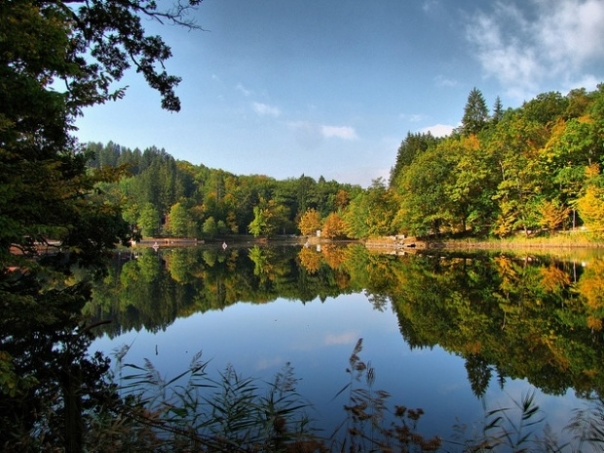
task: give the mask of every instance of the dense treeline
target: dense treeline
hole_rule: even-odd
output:
[[[164,150],[153,147],[143,150],[132,150],[110,142],[105,145],[98,143],[89,143],[86,150],[94,156],[88,163],[93,168],[124,166],[131,174],[116,183],[102,184],[101,188],[112,200],[122,202],[124,209],[124,217],[130,224],[138,227],[144,236],[170,235],[180,237],[199,237],[212,238],[218,235],[251,233],[257,236],[267,236],[296,233],[298,223],[302,214],[309,210],[313,210],[325,216],[345,207],[349,200],[363,190],[358,186],[328,181],[321,177],[318,181],[305,175],[281,181],[262,175],[237,175],[221,170],[176,160]]]
[[[303,176],[280,181],[263,175],[242,176],[176,160],[163,149],[130,150],[113,143],[90,143],[87,148],[95,157],[89,163],[91,167],[126,166],[132,176],[102,186],[113,200],[123,202],[125,220],[141,229],[144,236],[168,235],[211,238],[218,235],[251,233],[257,236],[291,233],[313,234],[319,229],[326,238],[364,238],[397,234],[420,235],[446,233],[505,236],[517,233],[549,232],[583,226],[594,232],[604,230],[604,177],[601,166],[604,153],[604,84],[595,91],[574,90],[564,96],[556,92],[544,93],[516,108],[504,110],[498,97],[490,114],[482,93],[476,88],[470,92],[460,126],[447,138],[437,138],[428,133],[409,133],[400,145],[388,183],[378,178],[367,188]]]
[[[600,85],[596,91],[588,92],[584,89],[573,90],[565,96],[555,92],[541,94],[516,109],[503,110],[498,98],[492,116],[488,112],[482,93],[475,88],[469,95],[461,125],[449,138],[437,140],[429,134],[409,134],[400,146],[396,163],[391,172],[390,187],[399,201],[399,208],[392,220],[392,229],[416,234],[469,231],[475,234],[490,234],[502,237],[518,232],[550,231],[583,225],[596,232],[604,228],[604,205],[602,201],[604,182],[601,165],[604,154],[604,85]]]

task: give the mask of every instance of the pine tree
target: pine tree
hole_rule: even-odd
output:
[[[484,97],[481,91],[474,87],[469,94],[467,102],[464,110],[464,114],[462,119],[461,134],[466,136],[480,132],[487,125],[489,118],[489,114]]]

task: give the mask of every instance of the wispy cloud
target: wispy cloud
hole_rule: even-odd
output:
[[[496,2],[492,11],[488,13],[482,11],[475,14],[466,26],[466,37],[476,50],[476,55],[486,75],[496,78],[502,85],[509,95],[521,100],[538,92],[542,84],[553,81],[559,81],[567,87],[578,86],[578,82],[595,80],[595,77],[585,74],[590,63],[604,60],[604,26],[604,3],[600,0],[531,0],[524,5],[533,9],[530,18],[526,9],[521,9],[513,4]]]
[[[235,89],[242,93],[244,96],[248,97],[252,95],[253,93],[254,92],[250,90],[245,87],[242,83],[238,83],[235,87]]]
[[[297,142],[306,149],[315,149],[321,145],[325,139],[332,138],[338,138],[344,140],[354,140],[359,139],[354,128],[347,126],[335,126],[323,125],[306,121],[293,121],[286,123],[294,133]]]
[[[358,137],[354,128],[347,126],[334,126],[322,125],[320,128],[322,135],[327,138],[338,138],[346,140],[354,140],[358,138]]]
[[[256,113],[262,116],[270,116],[277,117],[281,115],[281,110],[277,107],[262,103],[258,102],[253,102],[252,105],[253,108]]]
[[[424,0],[423,4],[422,5],[422,10],[426,13],[428,13],[439,6],[441,1],[437,0]]]
[[[447,78],[441,75],[439,75],[434,78],[435,85],[438,87],[454,87],[458,85],[458,83],[456,80]]]

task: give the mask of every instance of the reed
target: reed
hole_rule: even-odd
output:
[[[604,450],[604,403],[596,399],[588,408],[576,410],[565,431],[570,440],[560,444],[557,437],[545,423],[546,417],[537,404],[534,390],[524,395],[508,407],[485,408],[484,420],[470,426],[462,424],[454,425],[455,437],[448,440],[423,435],[418,427],[425,411],[398,405],[388,406],[389,392],[375,389],[376,370],[367,362],[361,360],[363,341],[359,339],[352,352],[346,372],[349,381],[333,396],[333,402],[345,398],[343,419],[330,436],[322,438],[308,414],[313,406],[296,391],[298,380],[290,363],[286,363],[270,383],[239,375],[230,365],[215,380],[207,374],[208,361],[203,361],[201,352],[195,355],[187,370],[171,378],[161,376],[149,360],[140,366],[123,362],[128,347],[115,352],[116,366],[112,379],[121,396],[95,412],[87,440],[90,451],[134,452],[301,452],[436,452],[509,452],[568,452]]]

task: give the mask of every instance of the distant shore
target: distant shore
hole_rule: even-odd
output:
[[[403,235],[387,236],[374,238],[345,240],[339,239],[330,239],[316,236],[290,235],[279,235],[269,238],[256,238],[251,235],[231,235],[208,240],[193,238],[146,238],[131,245],[134,247],[151,247],[155,246],[161,248],[170,247],[207,246],[222,246],[223,244],[235,246],[274,245],[310,245],[360,243],[373,250],[405,251],[420,250],[461,250],[465,249],[484,250],[521,250],[544,251],[550,250],[604,249],[604,240],[595,238],[583,232],[565,232],[550,236],[534,237],[516,236],[512,238],[496,239],[423,237],[407,237]]]

